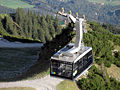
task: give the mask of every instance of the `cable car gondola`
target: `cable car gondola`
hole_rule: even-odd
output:
[[[87,70],[92,66],[93,62],[93,55],[92,48],[90,47],[85,47],[77,53],[73,54],[75,55],[71,57],[69,56],[60,55],[61,53],[59,52],[65,51],[73,47],[73,46],[69,44],[69,47],[68,45],[63,48],[56,53],[51,57],[50,71],[50,75],[53,76],[55,76],[69,79],[74,80],[80,76]]]
[[[50,71],[50,75],[53,76],[55,76],[69,79],[74,80],[80,76],[92,66],[93,62],[94,62],[93,57],[92,47],[90,47],[84,46],[83,41],[83,27],[85,19],[85,17],[81,18],[80,17],[79,19],[77,14],[75,18],[73,15],[72,17],[71,12],[69,14],[65,13],[64,12],[64,8],[62,8],[62,10],[58,12],[58,14],[63,16],[67,17],[67,18],[70,23],[74,23],[75,25],[74,29],[76,30],[76,37],[75,44],[69,43],[71,44],[66,45],[65,47],[61,49],[57,52],[51,57]]]

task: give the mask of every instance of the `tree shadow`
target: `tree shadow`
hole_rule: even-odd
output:
[[[15,81],[27,79],[27,78],[32,77],[37,74],[44,72],[48,70],[50,65],[50,60],[51,56],[67,44],[71,41],[74,35],[72,32],[73,32],[73,30],[71,26],[72,25],[68,25],[70,26],[64,29],[63,30],[61,34],[56,36],[56,38],[55,38],[51,41],[47,41],[44,45],[40,50],[39,58],[36,64],[35,64],[28,69],[30,70],[28,70],[21,75],[14,78],[4,79],[0,79],[0,82],[4,81],[5,82]]]

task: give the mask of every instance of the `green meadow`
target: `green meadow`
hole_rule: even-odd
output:
[[[16,9],[19,8],[28,8],[35,7],[33,5],[29,5],[29,4],[24,2],[20,0],[0,0],[0,5],[3,6],[10,8]]]

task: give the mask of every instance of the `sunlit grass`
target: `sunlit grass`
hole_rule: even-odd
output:
[[[0,0],[0,5],[10,8],[16,9],[19,8],[28,8],[35,7],[33,5],[29,5],[29,4],[24,2],[20,0]]]
[[[66,80],[62,82],[58,85],[57,86],[57,90],[79,90],[79,89],[76,83],[72,81]]]

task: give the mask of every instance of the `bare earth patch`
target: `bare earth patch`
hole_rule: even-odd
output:
[[[112,64],[110,68],[107,68],[107,71],[110,77],[117,78],[115,79],[120,81],[120,68],[113,64]]]

